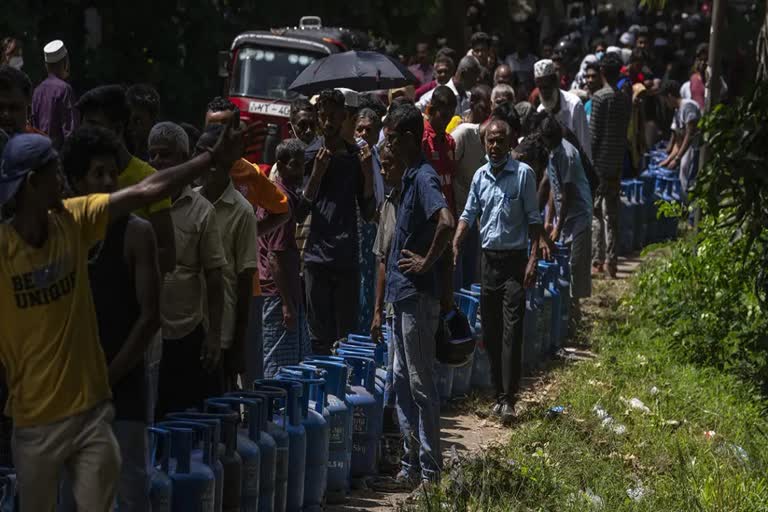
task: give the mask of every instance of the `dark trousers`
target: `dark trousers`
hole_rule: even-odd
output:
[[[158,392],[157,418],[162,419],[168,412],[184,411],[190,408],[202,408],[205,398],[217,396],[223,391],[220,372],[209,373],[202,367],[201,356],[201,350],[206,338],[206,332],[201,324],[194,331],[183,338],[176,340],[163,339],[163,351],[160,366]]]
[[[333,343],[337,340],[355,331],[358,323],[359,299],[359,288],[360,278],[358,269],[336,269],[326,265],[307,263],[304,270],[307,304],[307,318],[313,354],[324,355],[330,354]]]
[[[527,259],[526,251],[498,251],[482,250],[482,284],[481,303],[483,338],[490,361],[492,381],[495,389],[497,401],[514,403],[518,392],[522,369],[523,325],[525,310],[525,292],[523,284]]]

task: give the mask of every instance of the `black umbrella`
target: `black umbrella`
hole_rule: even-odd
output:
[[[412,73],[397,60],[381,53],[369,51],[350,51],[342,53],[332,54],[311,64],[294,80],[289,89],[308,96],[318,93],[323,90],[343,87],[360,92],[403,87],[408,85],[415,84],[416,80]]]

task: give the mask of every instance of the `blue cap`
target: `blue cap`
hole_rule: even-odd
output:
[[[4,149],[0,163],[0,205],[4,204],[13,198],[27,174],[46,165],[59,156],[48,137],[37,134],[19,134],[10,139]]]

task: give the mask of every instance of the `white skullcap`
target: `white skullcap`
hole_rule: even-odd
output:
[[[622,45],[626,45],[630,46],[634,45],[635,39],[635,35],[629,32],[624,32],[620,37],[620,42]]]
[[[621,48],[620,48],[616,46],[608,46],[606,50],[606,54],[612,53],[621,54]]]
[[[344,96],[345,100],[345,106],[355,108],[359,107],[360,100],[359,93],[353,90],[346,88],[336,88],[336,90],[341,92]]]
[[[627,65],[629,64],[632,53],[632,50],[628,49],[629,48],[625,48],[621,50],[621,57],[624,64]]]
[[[68,54],[67,50],[62,40],[54,40],[45,45],[44,50],[44,54],[45,62],[49,64],[53,64],[58,62],[65,58]]]
[[[556,69],[554,63],[551,59],[543,59],[538,61],[534,65],[534,77],[539,78],[549,76],[556,75]]]

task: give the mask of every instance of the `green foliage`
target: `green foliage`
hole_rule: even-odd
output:
[[[675,354],[680,334],[660,326],[627,305],[614,310],[602,306],[591,338],[599,356],[593,360],[555,369],[551,389],[542,402],[528,408],[503,444],[490,446],[480,453],[450,462],[440,487],[422,495],[412,510],[420,512],[467,511],[513,512],[534,511],[581,512],[593,510],[647,512],[688,510],[701,512],[768,511],[768,423],[763,415],[766,404],[752,385],[727,372],[691,363]],[[646,269],[626,296],[651,292],[643,281],[664,263],[661,258]],[[630,398],[639,398],[649,409],[646,413],[629,406]],[[558,405],[566,407],[563,415],[547,418],[548,408]],[[594,412],[597,404],[614,419],[609,425]],[[601,294],[612,284],[597,280],[596,293]],[[706,248],[702,257],[713,257],[713,248]],[[613,430],[618,424],[625,427],[620,434]]]
[[[665,255],[646,266],[637,279],[636,293],[625,303],[631,314],[661,332],[668,334],[671,351],[677,356],[695,363],[735,372],[742,377],[754,380],[763,386],[768,386],[768,314],[760,308],[758,297],[753,286],[754,275],[762,259],[758,245],[747,249],[747,238],[732,238],[727,231],[715,227],[716,219],[708,219],[704,224],[695,245],[686,240],[671,244]],[[727,216],[730,212],[724,211],[722,215]]]
[[[748,242],[743,248],[748,251],[755,240],[765,240],[768,223],[768,171],[765,164],[768,159],[768,84],[763,82],[756,85],[752,93],[736,99],[732,105],[718,105],[701,122],[705,143],[709,146],[707,163],[697,178],[694,196],[702,206],[705,213],[718,220],[717,224],[734,234],[746,236]]]

